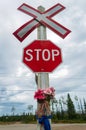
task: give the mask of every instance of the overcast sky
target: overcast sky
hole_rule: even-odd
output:
[[[65,6],[67,8],[61,12],[53,17],[53,19],[72,31],[65,39],[63,39],[47,28],[47,39],[50,40],[61,48],[62,52],[62,55],[63,63],[52,72],[54,73],[49,74],[49,84],[56,89],[56,97],[57,99],[61,97],[62,96],[66,96],[68,92],[69,93],[73,96],[77,95],[80,98],[86,97],[86,1],[84,0],[31,0],[0,0],[0,26],[1,24],[0,31],[0,115],[5,114],[11,114],[11,108],[14,106],[16,110],[15,111],[20,114],[23,112],[27,112],[27,106],[36,104],[36,102],[33,97],[34,93],[37,88],[35,81],[35,74],[28,68],[22,63],[22,58],[23,48],[33,41],[37,39],[37,30],[34,30],[22,43],[15,38],[13,34],[14,30],[15,31],[22,25],[26,22],[32,19],[31,17],[17,10],[17,9],[21,4],[25,3],[37,9],[38,6],[42,5],[46,10],[56,4],[59,3]]]

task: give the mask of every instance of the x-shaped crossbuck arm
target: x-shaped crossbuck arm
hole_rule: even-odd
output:
[[[60,4],[59,3],[50,8],[44,12],[39,12],[41,11],[37,10],[30,6],[24,3],[25,4],[23,4],[17,9],[33,17],[33,19],[27,22],[18,29],[13,33],[18,40],[22,42],[33,30],[42,24],[43,25],[49,28],[50,29],[62,38],[65,38],[71,31],[57,22],[52,19],[53,16],[65,9],[65,7]]]

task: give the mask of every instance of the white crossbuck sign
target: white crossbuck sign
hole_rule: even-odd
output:
[[[43,25],[49,28],[50,29],[62,38],[65,38],[71,31],[57,22],[52,19],[51,18],[58,13],[65,9],[65,8],[63,5],[59,4],[59,3],[55,5],[47,10],[43,12],[41,12],[38,10],[37,10],[30,6],[24,3],[25,4],[23,4],[17,9],[33,17],[33,19],[27,22],[18,29],[13,33],[18,40],[22,42],[33,30],[42,24]]]

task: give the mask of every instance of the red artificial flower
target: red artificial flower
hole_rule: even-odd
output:
[[[39,90],[35,92],[34,98],[37,99],[45,99],[45,96],[42,89],[37,89]]]

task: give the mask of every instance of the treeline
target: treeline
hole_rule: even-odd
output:
[[[65,101],[64,97],[62,97],[58,100],[56,100],[52,101],[52,108],[53,122],[71,122],[69,123],[76,122],[86,122],[86,102],[84,98],[83,101],[76,96],[75,97],[75,103],[73,102],[70,96],[70,93],[69,95],[68,93],[67,98]]]
[[[19,122],[24,123],[36,123],[36,119],[35,115],[29,114],[25,114],[25,113],[21,115],[15,115],[7,116],[7,115],[0,117],[0,123],[9,123],[7,124]]]
[[[52,122],[56,123],[60,122],[67,123],[73,123],[78,122],[78,123],[82,122],[86,122],[86,103],[85,99],[81,100],[80,98],[79,100],[77,96],[75,96],[74,101],[72,99],[70,95],[71,94],[67,94],[67,98],[65,100],[64,97],[61,97],[61,98],[57,100],[57,99],[52,100],[50,103],[52,114]],[[30,111],[31,112],[20,114],[22,115],[15,114],[15,107],[12,107],[12,112],[14,113],[10,116],[8,115],[4,115],[0,117],[0,122],[9,122],[7,123],[14,122],[29,123],[36,123],[37,121],[36,122],[36,117],[33,113],[33,106],[31,105],[29,105],[28,108]]]

